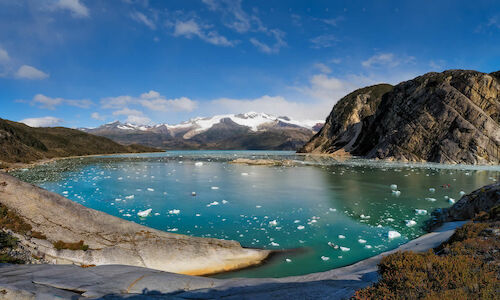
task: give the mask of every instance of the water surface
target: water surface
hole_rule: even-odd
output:
[[[68,159],[22,171],[17,171],[14,175],[87,206],[124,219],[162,230],[195,236],[237,240],[244,246],[271,249],[300,249],[281,254],[259,267],[218,275],[216,277],[278,277],[322,271],[350,264],[396,247],[423,234],[422,226],[433,209],[451,205],[449,198],[459,200],[461,191],[467,193],[481,186],[494,182],[500,174],[500,167],[476,167],[376,162],[358,159],[339,161],[323,157],[309,157],[281,151],[173,151],[165,153],[122,155]],[[227,163],[237,157],[284,159],[296,160],[298,165],[291,167],[244,166]],[[152,212],[149,217],[141,218],[136,213],[151,208]],[[389,239],[388,231],[400,232],[401,237]],[[340,247],[335,249],[328,245],[329,242]],[[390,185],[397,185],[398,194]]]

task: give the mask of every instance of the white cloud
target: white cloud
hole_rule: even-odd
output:
[[[68,10],[71,12],[72,16],[76,18],[80,18],[89,17],[89,11],[87,7],[78,0],[60,0],[55,3],[54,8],[57,9]]]
[[[185,111],[189,112],[194,110],[197,106],[196,102],[186,97],[184,97],[173,99],[167,99],[155,91],[150,91],[147,93],[145,93],[140,96],[140,103],[145,107],[151,109],[149,110],[166,112],[171,111]]]
[[[143,24],[150,28],[151,29],[155,30],[156,28],[156,26],[153,20],[152,20],[142,13],[137,11],[132,13],[131,14],[131,18],[138,22]]]
[[[1,48],[0,49],[0,63],[5,63],[11,60],[10,59],[8,52],[5,49]]]
[[[412,63],[415,61],[415,57],[411,56],[406,57],[402,58],[401,57],[397,57],[392,53],[380,53],[370,57],[366,60],[361,62],[362,66],[367,68],[374,67],[395,67],[401,64],[408,63]]]
[[[77,107],[82,108],[89,108],[93,104],[92,101],[86,99],[76,100],[60,98],[54,98],[46,96],[42,94],[37,94],[32,98],[31,104],[45,109],[50,109],[52,110],[56,108],[56,106],[63,105],[63,104]]]
[[[334,44],[339,41],[338,40],[335,36],[330,34],[325,34],[327,35],[321,35],[314,38],[310,39],[311,44],[312,42],[311,48],[317,49],[324,48],[328,48],[334,46]]]
[[[318,69],[320,72],[328,74],[332,72],[332,70],[326,65],[322,63],[318,63],[314,64],[314,67]]]
[[[46,127],[57,126],[65,122],[61,119],[55,117],[49,116],[45,117],[35,118],[29,118],[18,121],[32,127]]]
[[[49,74],[46,73],[40,70],[28,65],[22,65],[17,71],[14,76],[21,79],[25,79],[36,80],[45,79],[49,77]]]
[[[97,120],[103,121],[105,120],[105,116],[99,115],[101,114],[97,112],[93,112],[91,115],[91,118]]]
[[[270,54],[278,53],[282,47],[286,46],[287,44],[284,40],[284,34],[282,31],[275,29],[269,31],[270,35],[271,35],[275,38],[275,42],[271,46],[260,41],[255,38],[251,38],[250,41],[258,50],[265,53]]]
[[[113,109],[117,109],[122,108],[126,106],[134,101],[134,98],[130,96],[124,95],[126,96],[111,97],[107,97],[100,100],[100,101],[102,108],[109,109],[109,108]]]
[[[112,112],[114,116],[120,116],[122,115],[127,116],[125,122],[141,125],[151,124],[151,119],[146,116],[145,116],[143,112],[138,110],[132,109],[126,107],[120,110]]]
[[[234,41],[230,41],[225,37],[219,34],[213,30],[207,30],[209,26],[205,26],[200,24],[193,19],[185,21],[181,21],[177,20],[174,26],[174,37],[183,36],[189,39],[195,36],[211,44],[222,46],[227,46],[232,47],[237,43]]]

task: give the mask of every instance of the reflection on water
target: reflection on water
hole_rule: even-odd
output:
[[[121,155],[65,160],[14,174],[22,179],[32,182],[82,204],[125,219],[166,231],[197,236],[238,240],[243,246],[273,249],[299,249],[303,251],[284,252],[263,266],[220,275],[216,277],[277,277],[322,271],[346,265],[391,249],[424,233],[421,227],[433,209],[451,205],[452,199],[458,200],[461,192],[469,192],[483,185],[493,182],[499,175],[499,167],[479,167],[447,166],[432,164],[399,164],[359,160],[336,161],[330,158],[296,155],[290,152],[240,151],[177,151],[159,154]],[[283,159],[293,159],[298,163],[291,167],[273,167],[236,165],[227,163],[237,157]],[[152,212],[149,217],[141,218],[136,213],[151,208]],[[388,239],[388,231],[401,232],[401,238]]]

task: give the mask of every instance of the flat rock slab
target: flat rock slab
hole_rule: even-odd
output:
[[[234,241],[195,237],[161,231],[118,218],[102,212],[85,207],[62,196],[21,181],[7,174],[0,173],[0,203],[12,210],[35,230],[44,234],[47,239],[39,239],[28,236],[18,236],[22,244],[33,250],[37,256],[43,256],[47,261],[58,264],[99,265],[119,264],[143,267],[165,271],[193,275],[202,275],[232,270],[260,263],[271,251],[265,250],[242,248],[238,242]],[[74,243],[82,240],[90,248],[85,251],[81,250],[55,249],[53,243],[59,241]]]
[[[0,265],[0,299],[76,299],[80,298],[131,299],[212,299],[216,298],[239,299],[318,299],[347,299],[357,290],[373,284],[378,279],[377,265],[384,256],[395,252],[408,250],[422,252],[436,247],[448,239],[457,228],[466,222],[449,222],[430,233],[409,242],[395,249],[346,267],[306,275],[281,278],[252,278],[218,279],[176,274],[140,267],[120,265],[106,265],[89,268],[83,268],[73,265]]]

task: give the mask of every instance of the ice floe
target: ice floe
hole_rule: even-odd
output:
[[[391,184],[390,186],[391,190],[397,190],[398,186],[395,184]]]
[[[195,166],[203,166],[203,162],[195,162]]]
[[[338,238],[343,239],[345,239],[345,236],[343,235],[338,235]]]
[[[435,202],[436,200],[436,199],[431,197],[427,197],[424,199],[431,202]]]
[[[213,190],[217,190],[220,188],[216,186],[212,186],[211,189]]]
[[[341,246],[339,247],[341,251],[345,252],[350,251],[350,248]]]
[[[324,261],[328,261],[330,258],[326,256],[321,256],[321,259]]]
[[[297,226],[298,231],[299,230],[302,230],[306,228],[304,227],[306,226],[301,225]]]
[[[278,223],[277,220],[273,220],[269,222],[269,225],[272,226],[277,226]]]
[[[427,210],[423,209],[415,209],[415,213],[418,215],[425,215],[427,214]]]
[[[395,231],[389,231],[387,236],[388,236],[389,239],[392,239],[401,237],[401,234],[399,232]]]
[[[362,244],[365,244],[367,241],[363,239],[358,239],[358,242]]]
[[[127,199],[134,199],[135,196],[134,195],[130,195],[125,197]]]
[[[171,209],[173,210],[169,210],[169,214],[180,214],[180,210],[178,209]]]
[[[146,217],[150,215],[152,211],[152,209],[150,208],[142,211],[140,211],[136,214],[140,217]]]
[[[210,203],[207,205],[207,207],[219,205],[219,202],[218,201],[214,201]]]
[[[411,227],[416,225],[417,223],[413,220],[405,220],[405,224],[407,227]]]

